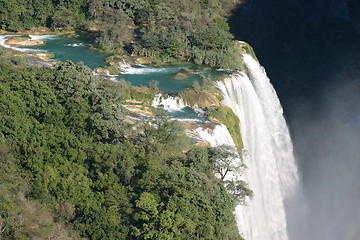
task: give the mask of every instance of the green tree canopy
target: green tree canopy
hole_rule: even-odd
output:
[[[46,239],[56,235],[66,239],[151,239],[240,239],[233,213],[236,201],[233,195],[228,192],[226,183],[214,175],[214,159],[224,155],[211,148],[193,148],[185,153],[190,143],[181,124],[164,116],[156,117],[130,136],[123,134],[131,129],[122,120],[126,112],[118,102],[122,94],[107,88],[112,86],[92,74],[91,70],[82,64],[75,64],[71,62],[60,63],[56,68],[38,68],[14,66],[0,59],[0,231],[0,237],[6,239],[18,239],[35,236]],[[19,225],[19,214],[26,219]],[[30,211],[26,206],[32,206],[35,212]],[[242,185],[241,193],[248,189]],[[237,188],[233,193],[240,193]],[[8,227],[4,231],[4,223]]]

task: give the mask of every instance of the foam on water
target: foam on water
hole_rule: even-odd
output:
[[[169,96],[165,97],[161,94],[157,94],[154,98],[151,105],[152,106],[156,108],[162,107],[163,108],[168,111],[180,111],[187,106],[182,98],[177,96]]]
[[[53,35],[47,34],[45,35],[29,35],[30,39],[33,40],[41,40],[45,41],[43,40],[55,39],[61,37],[58,35]]]
[[[221,124],[217,125],[213,129],[200,127],[193,130],[192,131],[193,136],[196,136],[204,141],[208,142],[211,146],[226,145],[235,146],[235,144],[228,130],[225,125]]]
[[[159,68],[151,67],[139,64],[133,65],[128,64],[126,61],[122,61],[124,62],[119,63],[119,69],[121,72],[121,74],[125,74],[127,75],[134,74],[143,75],[151,73],[153,73],[167,72],[170,70],[167,68]]]
[[[82,46],[86,46],[86,44],[84,43],[75,43],[73,44],[64,44],[64,46],[71,47],[77,47]]]

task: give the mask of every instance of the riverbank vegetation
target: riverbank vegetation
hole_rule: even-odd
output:
[[[41,26],[53,29],[74,29],[84,36],[88,36],[98,48],[117,52],[126,49],[130,54],[150,57],[164,61],[170,61],[174,59],[180,59],[192,61],[198,64],[204,64],[226,68],[238,69],[241,64],[240,51],[233,41],[233,37],[229,32],[229,28],[226,18],[239,1],[233,0],[192,1],[188,0],[167,1],[155,0],[141,0],[137,1],[129,0],[79,0],[64,0],[50,1],[42,0],[30,1],[0,0],[0,29],[11,31],[17,31]]]
[[[234,141],[235,144],[240,147],[243,147],[242,136],[241,138],[240,129],[240,121],[236,114],[235,114],[231,108],[223,105],[218,105],[220,106],[210,106],[206,108],[206,115],[208,119],[217,122],[223,123],[227,128]]]
[[[52,68],[32,67],[27,63],[23,63],[12,60],[0,59],[0,221],[0,239],[50,239],[55,236],[62,239],[243,239],[239,236],[233,213],[236,203],[251,195],[245,184],[241,183],[236,194],[230,194],[226,188],[229,184],[216,177],[214,173],[223,159],[217,157],[223,155],[209,147],[201,147],[189,148],[190,140],[186,135],[181,124],[164,116],[156,117],[148,123],[144,122],[141,130],[131,129],[131,136],[126,135],[130,128],[123,119],[128,112],[121,104],[130,92],[125,91],[126,85],[116,88],[107,80],[94,75],[88,67],[70,62],[60,63]]]

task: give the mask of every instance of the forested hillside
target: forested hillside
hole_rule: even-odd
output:
[[[10,0],[0,0],[0,29],[11,31],[17,31],[41,26],[55,29],[74,28],[81,34],[90,38],[98,48],[118,51],[124,49],[133,54],[153,57],[165,60],[169,60],[173,58],[189,60],[214,66],[233,68],[239,68],[236,56],[235,46],[232,42],[233,37],[229,32],[229,28],[226,17],[239,1],[235,0],[169,0],[165,1],[161,0],[55,0],[51,1],[45,0],[22,1]]]
[[[126,90],[123,85],[94,76],[89,68],[83,65],[64,62],[53,68],[20,67],[18,62],[1,59],[0,64],[0,239],[197,239],[240,239],[233,214],[235,203],[252,194],[242,182],[231,185],[214,176],[214,172],[224,169],[224,159],[234,154],[232,149],[226,148],[194,147],[189,149],[190,139],[186,136],[181,123],[169,120],[165,115],[155,118],[138,129],[129,131],[130,127],[125,124],[123,120],[127,112],[121,105]],[[231,187],[232,196],[224,187]]]
[[[194,141],[186,135],[182,123],[172,120],[163,113],[138,124],[136,128],[127,124],[125,120],[129,112],[122,105],[126,99],[143,95],[128,83],[116,83],[94,75],[91,69],[83,65],[70,62],[57,63],[52,67],[41,67],[38,60],[27,60],[16,53],[0,48],[0,239],[206,239],[242,239],[238,232],[233,213],[236,204],[244,203],[245,197],[253,195],[244,182],[229,182],[224,180],[230,165],[228,161],[238,156],[237,150],[224,146],[214,148],[193,146]],[[0,30],[14,32],[43,27],[56,31],[73,30],[90,40],[99,49],[155,58],[164,61],[182,59],[210,65],[236,68],[235,47],[225,18],[238,1],[232,0],[165,1],[155,0],[20,0],[0,0]]]

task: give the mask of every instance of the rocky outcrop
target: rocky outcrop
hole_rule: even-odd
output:
[[[6,44],[10,45],[11,46],[38,46],[46,44],[41,40],[31,40],[31,38],[30,37],[18,36],[13,36],[15,37],[10,37],[6,40]]]
[[[154,113],[153,113],[151,108],[147,106],[141,105],[123,105],[128,111],[140,114],[142,114],[150,116],[154,116]]]
[[[209,93],[210,92],[202,91],[198,92],[194,90],[188,90],[186,91],[181,93],[180,95],[184,100],[187,104],[193,108],[204,108],[212,106],[219,106],[222,104],[221,103],[218,97],[213,94]]]
[[[47,60],[52,59],[56,56],[54,54],[44,53],[36,53],[35,55],[42,60]]]
[[[236,114],[235,114],[231,108],[223,105],[219,105],[221,106],[212,106],[206,109],[206,116],[207,116],[209,120],[223,124],[226,126],[236,145],[242,147],[243,147],[243,143],[242,138],[240,132],[240,121]]]
[[[236,41],[236,45],[241,49],[241,52],[252,56],[255,60],[259,62],[253,49],[250,44],[246,43],[248,42],[240,41]]]
[[[189,68],[183,68],[181,69],[176,73],[171,76],[173,78],[177,80],[187,79],[190,75],[191,74],[195,71],[194,70]]]

